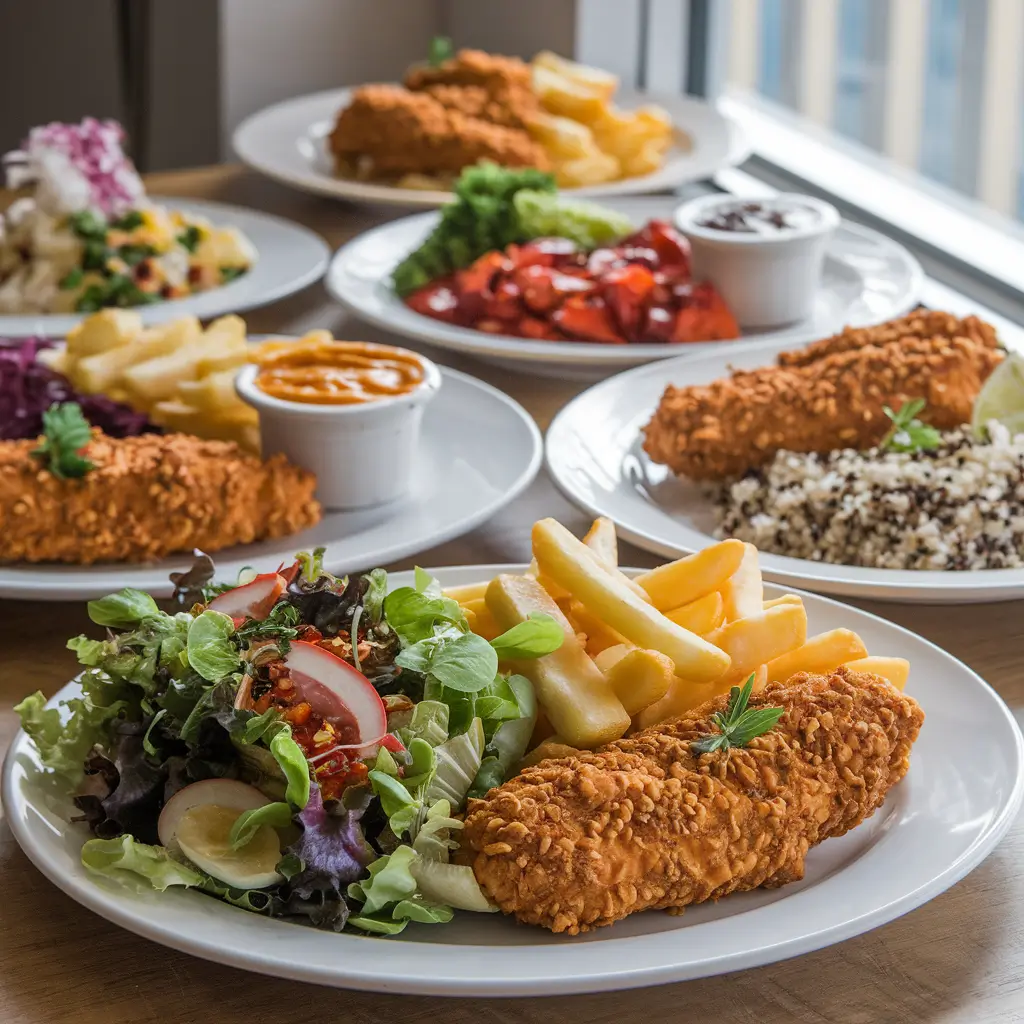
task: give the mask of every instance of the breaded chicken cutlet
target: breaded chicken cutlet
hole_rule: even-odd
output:
[[[695,756],[690,743],[711,732],[710,715],[725,708],[727,697],[711,701],[679,719],[615,742],[595,752],[542,762],[469,804],[462,839],[463,857],[468,852],[478,882],[504,912],[559,933],[577,934],[647,909],[677,909],[759,886],[775,887],[802,878],[807,850],[828,838],[842,835],[873,814],[905,772],[924,716],[917,703],[877,676],[840,669],[829,677],[799,673],[784,684],[773,683],[751,699],[750,706],[784,706],[785,712],[775,728],[741,748]]]
[[[533,87],[531,66],[519,59],[469,49],[459,51],[455,56],[435,67],[425,66],[414,67],[406,75],[404,83],[409,90],[428,93],[448,108],[509,127],[525,128],[541,108]]]
[[[780,354],[777,365],[739,372],[710,384],[666,388],[656,413],[644,429],[644,449],[652,459],[693,480],[714,480],[738,476],[771,460],[779,450],[822,453],[843,448],[867,449],[879,443],[892,425],[883,407],[900,408],[905,401],[921,398],[926,404],[919,418],[943,431],[970,422],[973,403],[982,385],[1003,357],[993,327],[973,317],[962,320],[940,313],[926,313],[870,328],[849,329],[799,351]]]
[[[390,85],[369,85],[356,90],[350,104],[340,112],[328,144],[332,154],[343,161],[367,167],[371,176],[384,177],[413,173],[457,173],[464,167],[486,160],[510,167],[535,167],[546,169],[550,163],[543,149],[524,130],[491,123],[447,107],[431,95]]]
[[[289,535],[316,524],[322,512],[314,497],[316,476],[276,455],[264,462],[230,442],[202,440],[187,434],[145,435],[117,440],[95,431],[84,454],[95,466],[80,479],[59,479],[29,454],[38,444],[33,440],[0,442],[0,562],[53,562],[89,564],[101,561],[143,562],[199,547],[209,553],[234,545]]]

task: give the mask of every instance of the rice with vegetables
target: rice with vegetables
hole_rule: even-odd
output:
[[[891,569],[966,570],[1024,567],[1024,432],[1013,436],[1006,427],[992,421],[986,442],[977,440],[965,429],[943,434],[937,448],[925,451],[839,450],[822,455],[781,450],[771,463],[713,491],[718,537],[735,537],[753,543],[762,551],[820,562]]]

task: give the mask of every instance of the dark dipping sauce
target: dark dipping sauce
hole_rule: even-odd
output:
[[[800,230],[817,225],[820,216],[811,206],[789,205],[748,202],[724,207],[696,222],[698,227],[731,233],[769,235],[790,230]]]

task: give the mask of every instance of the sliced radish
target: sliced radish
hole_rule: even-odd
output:
[[[167,801],[158,819],[158,835],[162,845],[173,851],[178,849],[177,840],[177,828],[183,816],[195,807],[203,805],[214,805],[242,812],[260,807],[271,802],[256,788],[240,781],[227,779],[210,779],[194,783],[182,789]]]
[[[382,700],[368,679],[341,658],[314,644],[302,641],[293,641],[284,660],[297,693],[320,715],[329,721],[353,722],[358,730],[358,743],[378,742],[388,732],[386,713]]]
[[[209,608],[231,616],[234,620],[249,618],[262,621],[267,616],[286,589],[287,583],[284,577],[277,573],[266,573],[258,576],[250,582],[218,595],[209,603]]]

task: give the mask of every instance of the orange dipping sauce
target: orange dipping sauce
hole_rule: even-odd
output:
[[[363,342],[344,342],[314,335],[297,342],[267,342],[258,349],[253,360],[260,368],[255,380],[256,386],[269,396],[291,402],[331,405],[356,405],[409,394],[424,383],[426,375],[424,363],[415,353],[394,347]]]

